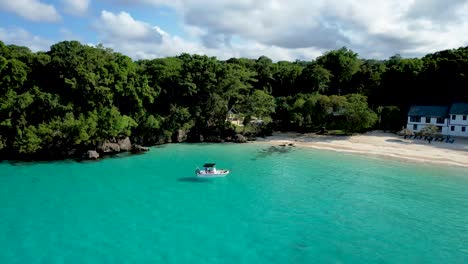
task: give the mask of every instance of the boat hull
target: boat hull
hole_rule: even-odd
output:
[[[225,172],[209,173],[197,173],[196,171],[196,176],[200,178],[219,178],[227,176],[230,172],[228,171],[223,171]]]

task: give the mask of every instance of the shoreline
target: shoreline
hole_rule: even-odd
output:
[[[297,147],[331,151],[385,158],[390,158],[396,160],[411,162],[436,164],[448,166],[454,166],[468,168],[468,139],[457,138],[454,144],[439,142],[430,144],[426,141],[420,140],[409,140],[391,133],[373,131],[365,134],[353,136],[330,136],[311,134],[287,133],[275,133],[271,136],[264,138],[258,138],[256,142],[262,144],[271,144],[275,145],[288,144],[293,144]]]

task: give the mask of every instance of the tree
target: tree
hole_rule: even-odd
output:
[[[347,94],[349,91],[349,83],[354,74],[358,72],[361,62],[358,58],[358,54],[350,50],[345,47],[338,50],[330,51],[321,56],[317,58],[316,62],[331,73],[332,77],[330,83],[331,91],[330,89],[329,94]]]
[[[401,128],[404,124],[405,123],[401,121],[407,116],[405,114],[402,119],[402,114],[400,110],[397,106],[383,106],[380,114],[380,129],[398,131],[396,130],[402,129]]]
[[[326,69],[317,63],[313,63],[308,65],[302,72],[300,79],[301,81],[301,92],[306,93],[328,93],[330,83],[333,76],[330,71]]]
[[[256,84],[255,88],[257,89],[266,91],[266,92],[271,94],[272,92],[273,71],[272,69],[273,65],[271,59],[265,56],[262,56],[257,59],[255,64],[255,68],[257,72],[257,77],[258,81]]]
[[[344,113],[343,113],[346,122],[343,123],[343,127],[346,131],[351,132],[361,132],[372,127],[376,123],[378,119],[377,115],[368,107],[367,103],[367,99],[365,96],[357,94],[351,94],[346,96],[347,102],[345,105]]]
[[[275,106],[274,97],[270,95],[264,91],[258,90],[254,90],[254,92],[246,97],[241,103],[239,107],[240,111],[245,115],[244,120],[244,126],[248,125],[252,119],[252,117],[256,117],[263,120],[266,124],[267,123],[271,122],[271,115],[275,110]]]
[[[327,126],[329,116],[333,113],[333,109],[331,101],[329,97],[324,95],[316,94],[307,94],[303,95],[299,95],[296,100],[292,107],[293,117],[292,119],[296,124],[300,130],[308,131],[312,131]]]
[[[17,158],[23,155],[38,155],[53,150],[94,148],[98,143],[114,137],[129,136],[135,141],[148,143],[163,142],[177,130],[182,129],[193,135],[226,136],[232,132],[229,124],[225,122],[227,112],[234,108],[245,116],[244,124],[249,125],[253,117],[261,118],[266,124],[272,121],[276,128],[286,130],[313,131],[323,127],[341,129],[351,132],[361,132],[373,128],[378,119],[380,129],[397,130],[406,122],[406,111],[411,103],[441,104],[468,99],[468,47],[441,51],[426,55],[422,59],[393,56],[387,60],[361,60],[356,53],[346,48],[328,51],[314,61],[274,62],[264,55],[257,59],[235,58],[223,61],[213,57],[185,54],[179,56],[138,61],[100,45],[93,47],[74,41],[65,41],[53,44],[49,52],[31,52],[28,48],[5,44],[0,41],[0,148],[2,155]]]
[[[284,61],[280,61],[274,65],[273,70],[273,78],[271,83],[272,85],[272,95],[276,97],[281,96],[287,96],[295,94],[299,91],[299,81],[301,74],[303,70],[303,66],[296,63],[292,63]]]
[[[34,153],[42,148],[42,142],[41,138],[37,135],[37,129],[33,126],[30,126],[26,127],[22,130],[18,130],[13,145],[17,150],[19,153],[26,154],[30,154]]]
[[[439,131],[438,127],[432,124],[428,124],[428,125],[421,129],[420,134],[424,136],[429,136],[436,137],[440,135],[440,131]]]

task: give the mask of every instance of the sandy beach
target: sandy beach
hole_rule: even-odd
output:
[[[365,134],[350,136],[328,136],[312,134],[288,133],[274,133],[271,137],[260,138],[256,141],[260,143],[278,144],[278,145],[291,143],[298,147],[308,147],[312,148],[370,155],[374,155],[409,161],[461,166],[468,167],[468,139],[460,138],[456,138],[455,143],[435,142],[429,143],[423,140],[409,140],[395,134],[376,131],[372,131]]]

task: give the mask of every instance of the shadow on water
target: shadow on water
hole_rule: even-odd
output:
[[[202,183],[206,183],[213,182],[209,179],[202,178],[198,178],[194,176],[192,177],[184,177],[177,179],[179,182],[187,182]]]
[[[277,154],[285,154],[289,153],[293,150],[292,146],[283,145],[279,146],[271,146],[267,148],[260,150],[255,158],[251,159],[254,160],[256,160],[261,158],[265,158],[272,155]]]
[[[1,161],[0,164],[4,163],[7,164],[14,166],[34,166],[40,164],[49,164],[52,162],[70,163],[74,163],[76,161],[72,159],[65,159],[63,160],[52,160],[48,161],[44,160],[25,160],[27,161],[19,160],[9,160]]]
[[[121,153],[107,154],[102,156],[98,159],[94,160],[83,159],[78,157],[62,159],[53,159],[47,160],[43,159],[33,160],[35,159],[27,160],[6,160],[0,161],[0,164],[4,163],[9,164],[13,166],[34,166],[40,164],[49,164],[53,162],[68,163],[81,163],[83,164],[100,162],[104,160],[115,159],[124,159],[147,154],[148,152],[133,153],[131,152],[119,152]],[[162,147],[156,146],[155,148],[164,148]]]

